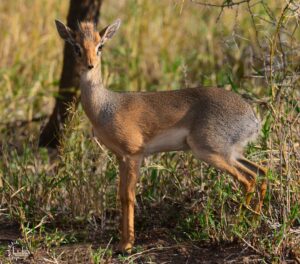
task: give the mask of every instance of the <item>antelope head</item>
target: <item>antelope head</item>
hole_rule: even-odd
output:
[[[81,22],[78,26],[78,30],[74,31],[58,20],[55,20],[57,30],[61,38],[67,42],[72,45],[76,61],[79,66],[80,71],[89,71],[100,66],[101,64],[101,56],[104,45],[108,40],[112,38],[120,26],[122,20],[118,19],[115,22],[109,25],[100,31],[97,31],[94,23],[90,22]]]

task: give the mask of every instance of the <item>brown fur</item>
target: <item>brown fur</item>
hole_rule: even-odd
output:
[[[243,156],[242,151],[245,144],[256,136],[259,130],[259,125],[252,109],[241,97],[234,93],[217,88],[203,88],[185,89],[174,91],[135,93],[117,93],[106,90],[103,86],[100,73],[101,62],[97,47],[111,38],[121,23],[117,21],[105,29],[100,36],[91,23],[81,23],[78,31],[68,33],[68,28],[64,29],[62,25],[57,22],[58,30],[61,36],[68,41],[79,44],[82,49],[82,55],[77,58],[82,67],[81,82],[81,99],[83,107],[94,128],[96,135],[103,144],[116,154],[119,160],[120,176],[120,195],[122,210],[120,251],[130,251],[134,242],[134,212],[135,186],[138,178],[140,165],[145,156],[164,151],[191,150],[198,158],[219,169],[228,172],[245,187],[246,194],[246,204],[250,204],[251,194],[254,190],[257,173],[265,175],[267,170],[248,160]],[[260,195],[260,200],[257,206],[257,211],[260,211],[266,190],[266,183],[262,184]],[[88,65],[93,65],[94,69],[89,69]],[[69,35],[76,36],[70,40]]]

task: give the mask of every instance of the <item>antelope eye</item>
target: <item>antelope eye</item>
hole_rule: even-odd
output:
[[[97,52],[98,54],[102,51],[103,45],[104,44],[100,44],[98,47]]]
[[[81,56],[81,50],[79,46],[78,45],[74,45],[74,49],[75,53],[79,56]]]

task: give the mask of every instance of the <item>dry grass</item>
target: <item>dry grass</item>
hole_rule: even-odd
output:
[[[128,1],[103,1],[101,23],[103,27],[119,16],[123,22],[120,31],[104,52],[103,75],[109,89],[136,91],[178,89],[188,86],[205,85],[219,85],[245,95],[249,98],[262,120],[262,130],[260,140],[246,149],[250,158],[269,167],[268,190],[263,213],[260,217],[254,217],[253,213],[241,210],[239,204],[244,200],[240,189],[227,175],[219,173],[196,160],[189,154],[179,153],[161,154],[146,160],[138,187],[137,204],[137,222],[138,233],[156,226],[172,227],[172,235],[179,241],[184,240],[210,242],[238,241],[253,248],[267,262],[281,262],[288,258],[299,258],[300,230],[300,181],[300,145],[299,39],[299,3],[284,1],[252,1],[228,8],[209,7],[186,1],[161,1],[132,0]],[[23,236],[20,242],[33,252],[42,247],[47,248],[63,244],[90,239],[90,234],[95,233],[101,237],[108,233],[116,237],[116,211],[118,204],[115,197],[116,191],[117,167],[113,156],[104,149],[100,149],[90,134],[90,127],[81,109],[76,111],[71,107],[71,114],[63,136],[59,158],[55,158],[44,149],[37,149],[37,141],[40,127],[43,123],[40,119],[51,112],[61,68],[62,52],[62,43],[58,37],[53,22],[55,18],[65,19],[68,6],[67,1],[51,0],[16,0],[3,2],[0,7],[1,30],[0,59],[0,175],[2,179],[0,217],[6,221],[13,220],[20,224]],[[101,249],[93,253],[94,261],[109,259],[111,252]],[[85,227],[83,234],[76,230],[77,225]]]

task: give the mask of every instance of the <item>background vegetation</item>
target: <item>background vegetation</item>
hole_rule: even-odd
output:
[[[100,24],[104,26],[119,17],[123,21],[117,36],[106,46],[103,56],[103,74],[106,85],[112,90],[141,91],[170,90],[201,85],[212,86],[221,86],[241,94],[251,102],[262,122],[261,136],[258,141],[247,148],[247,155],[250,159],[268,167],[268,191],[262,215],[258,216],[239,207],[244,198],[240,187],[227,175],[210,168],[196,160],[188,153],[167,153],[148,158],[144,163],[137,193],[137,235],[142,245],[143,233],[153,234],[155,228],[165,228],[174,243],[186,242],[208,244],[234,241],[251,248],[262,262],[281,262],[300,258],[300,188],[300,149],[299,140],[300,130],[299,47],[300,31],[299,27],[300,5],[299,1],[241,1],[240,5],[226,0],[227,6],[206,6],[187,0],[170,1],[129,0],[125,1],[103,1]],[[113,156],[91,137],[91,127],[81,109],[76,110],[70,105],[70,117],[66,126],[58,155],[52,151],[37,147],[40,130],[52,109],[62,62],[62,43],[57,34],[53,19],[58,18],[64,21],[69,1],[51,0],[16,0],[2,2],[0,6],[0,167],[0,222],[3,226],[12,223],[19,224],[22,236],[16,243],[28,249],[34,256],[43,248],[48,260],[62,261],[61,256],[54,249],[58,246],[86,241],[106,241],[106,245],[87,250],[89,260],[95,263],[113,261],[111,247],[117,239],[118,202],[115,196],[117,192],[117,166]],[[143,248],[137,248],[138,254],[130,258],[118,257],[120,262],[132,262],[146,255]],[[3,242],[0,246],[0,262],[8,248]],[[223,1],[213,1],[217,5],[222,5]]]

